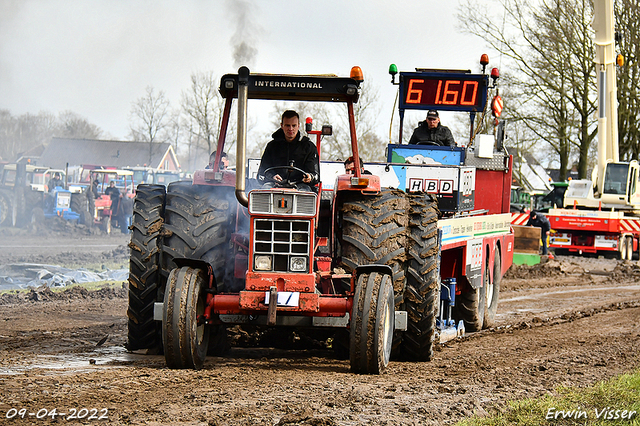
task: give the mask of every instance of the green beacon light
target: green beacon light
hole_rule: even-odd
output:
[[[392,78],[392,83],[395,84],[395,77],[398,72],[398,68],[397,68],[396,64],[391,64],[389,67],[389,74],[391,74]]]

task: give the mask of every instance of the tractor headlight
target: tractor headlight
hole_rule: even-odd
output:
[[[268,255],[257,255],[254,259],[254,270],[266,271],[270,271],[272,268],[272,256]]]
[[[290,270],[293,272],[305,272],[307,269],[307,258],[305,257],[291,257],[290,260]]]

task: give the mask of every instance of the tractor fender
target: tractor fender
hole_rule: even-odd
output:
[[[217,280],[213,271],[213,268],[210,263],[200,259],[186,258],[174,258],[173,260],[177,268],[186,267],[191,267],[202,270],[206,273],[208,277],[209,289],[215,289],[217,285]]]
[[[365,273],[377,272],[382,274],[386,274],[392,277],[393,275],[393,270],[390,266],[382,264],[370,264],[368,265],[363,265],[357,266],[355,270],[354,269],[355,276]]]

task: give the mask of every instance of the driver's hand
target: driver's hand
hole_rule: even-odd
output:
[[[277,182],[281,182],[283,180],[281,176],[277,174],[273,176],[273,179]]]
[[[303,182],[306,183],[310,183],[312,179],[312,178],[311,174],[308,174],[307,172],[303,178]]]

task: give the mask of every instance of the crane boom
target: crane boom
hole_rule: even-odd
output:
[[[613,0],[594,0],[594,13],[592,24],[595,34],[594,40],[595,46],[595,61],[597,65],[598,105],[598,159],[597,178],[596,187],[599,193],[603,193],[606,164],[610,162],[619,162],[618,137],[617,92],[615,60],[615,36]]]

